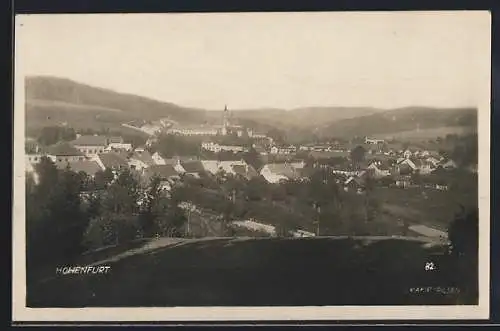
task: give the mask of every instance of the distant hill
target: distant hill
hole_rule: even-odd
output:
[[[220,123],[223,111],[213,111],[184,107],[171,103],[82,84],[68,79],[49,76],[33,76],[25,78],[26,104],[26,131],[36,130],[44,126],[64,124],[74,128],[115,129],[122,129],[121,123],[150,121],[166,118],[182,124]],[[324,137],[337,137],[392,134],[400,132],[409,132],[414,131],[418,122],[421,130],[443,127],[473,127],[477,125],[477,114],[475,109],[439,109],[416,107],[388,110],[366,107],[309,107],[288,110],[272,108],[231,110],[231,115],[234,121],[252,127],[257,131],[266,133],[275,128],[283,131],[290,140],[308,140],[315,136]]]
[[[336,121],[328,124],[319,130],[317,134],[321,136],[332,136],[347,137],[373,135],[385,137],[389,136],[414,135],[415,132],[419,131],[423,133],[427,130],[432,129],[447,131],[445,128],[455,128],[451,131],[457,131],[457,128],[463,128],[464,131],[477,130],[477,109],[471,108],[453,108],[447,109],[416,107],[409,107],[376,113],[370,115]]]
[[[238,110],[234,111],[234,118],[250,120],[267,123],[267,124],[287,130],[302,129],[315,129],[327,123],[340,120],[354,118],[360,116],[368,115],[384,111],[380,109],[365,107],[308,107],[304,108],[298,108],[289,110],[272,108],[268,109]]]
[[[32,76],[25,79],[27,126],[34,125],[45,119],[50,123],[66,122],[70,125],[94,124],[96,126],[112,123],[117,124],[135,119],[153,120],[168,117],[176,121],[190,123],[204,121],[206,110],[201,110],[181,107],[172,103],[164,102],[130,94],[119,93],[108,89],[99,88],[75,82],[69,79],[46,76]]]

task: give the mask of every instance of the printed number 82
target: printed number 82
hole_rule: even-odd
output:
[[[431,271],[436,269],[436,268],[433,262],[427,262],[425,265],[425,270],[427,271]]]

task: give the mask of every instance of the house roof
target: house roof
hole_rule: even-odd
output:
[[[145,179],[149,181],[153,176],[157,176],[161,178],[159,179],[165,180],[179,175],[172,165],[154,165],[144,170],[144,175]]]
[[[49,147],[47,153],[48,155],[61,156],[84,156],[84,154],[76,149],[76,148],[67,143],[59,143]]]
[[[390,170],[390,164],[386,161],[382,161],[372,160],[374,161],[370,162],[370,166],[375,166],[377,169],[382,170]]]
[[[200,162],[202,161],[193,160],[189,160],[191,161],[181,161],[181,165],[187,174],[188,173],[200,173],[204,172],[204,168],[202,163]]]
[[[272,164],[267,164],[266,166],[272,173],[276,175],[280,175],[286,177],[290,179],[295,179],[299,177],[298,175],[299,175],[297,171],[290,164],[284,163],[270,163]]]
[[[250,165],[249,165],[236,164],[231,166],[235,174],[240,175],[244,177],[249,179],[254,177],[258,176],[258,174],[256,170]]]
[[[112,136],[108,138],[108,143],[123,143],[123,138],[119,136]]]
[[[345,158],[349,156],[349,152],[347,151],[310,151],[309,156],[317,160],[320,159],[328,159],[338,157],[343,157]]]
[[[131,159],[133,159],[141,161],[147,165],[149,165],[150,166],[155,164],[155,163],[151,155],[148,151],[140,151],[142,152],[137,151],[136,150],[130,158]]]
[[[411,180],[411,176],[405,175],[396,175],[395,177],[394,175],[394,180],[398,181],[405,180],[403,181],[407,181]]]
[[[400,161],[398,161],[398,165],[406,164],[407,165],[413,169],[415,169],[417,166],[412,160],[408,159],[404,159]]]
[[[362,186],[364,185],[363,182],[362,178],[358,177],[350,176],[344,183],[344,185],[351,185],[356,184],[354,185]]]
[[[106,168],[112,168],[125,167],[128,165],[127,160],[124,154],[118,153],[111,152],[107,153],[102,153],[98,155],[99,158],[103,164]]]
[[[88,175],[93,176],[98,172],[102,170],[98,163],[94,161],[89,160],[85,160],[81,161],[77,161],[65,163],[64,162],[56,164],[59,169],[64,169],[69,165],[70,170],[78,173],[79,172],[83,172],[87,174]]]
[[[101,136],[97,135],[98,136],[88,135],[82,135],[76,139],[71,142],[72,145],[79,146],[107,146],[108,142],[108,140],[105,136]]]

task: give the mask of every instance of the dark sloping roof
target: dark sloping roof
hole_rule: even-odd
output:
[[[133,153],[133,155],[129,158],[139,160],[150,166],[155,164],[155,163],[150,153],[147,151],[137,152],[137,151]]]
[[[243,165],[235,164],[237,165],[232,165],[231,167],[236,174],[244,177],[249,179],[254,177],[258,176],[258,174],[254,168],[252,166],[248,165]]]
[[[123,138],[119,136],[112,136],[108,138],[108,143],[123,143]]]
[[[344,184],[347,185],[360,186],[360,187],[364,186],[364,180],[362,178],[358,177],[351,176],[346,180]]]
[[[71,142],[72,145],[87,146],[107,146],[108,142],[107,138],[104,136],[83,135],[82,135],[76,139]]]
[[[195,161],[181,161],[181,165],[187,173],[202,173],[204,172],[204,168],[202,163],[199,161]]]
[[[66,163],[58,163],[57,167],[60,169],[64,169],[69,165],[70,170],[78,173],[79,172],[85,172],[87,175],[94,176],[97,172],[102,170],[98,163],[94,161],[86,160],[82,161],[78,161]]]
[[[144,173],[144,177],[148,182],[152,177],[157,176],[162,180],[166,180],[173,177],[177,177],[179,175],[172,165],[155,165],[145,169]]]
[[[318,159],[327,159],[339,157],[343,157],[345,158],[349,156],[349,152],[347,151],[310,151],[309,156],[317,160]]]
[[[98,155],[101,161],[106,168],[110,168],[111,169],[116,168],[125,167],[128,165],[127,160],[123,154],[122,154],[111,152],[107,153],[102,153]]]
[[[68,143],[59,143],[49,147],[47,153],[48,155],[61,156],[84,156],[84,154],[79,151]]]

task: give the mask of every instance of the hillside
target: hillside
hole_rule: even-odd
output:
[[[28,131],[38,129],[44,126],[66,124],[74,128],[121,129],[121,123],[139,120],[156,120],[162,118],[168,118],[182,124],[219,123],[222,117],[222,111],[187,108],[171,103],[82,84],[68,79],[46,76],[26,77],[26,127]],[[234,110],[230,113],[235,121],[249,126],[260,132],[267,132],[275,128],[283,130],[291,141],[313,139],[313,133],[321,137],[343,137],[373,135],[405,135],[414,131],[418,123],[420,130],[452,127],[475,126],[477,122],[476,109],[439,109],[416,107],[388,110],[366,107],[307,107],[288,110],[272,108]]]
[[[373,135],[382,136],[398,136],[398,133],[404,132],[409,133],[424,130],[451,127],[462,127],[474,130],[477,126],[477,110],[473,108],[456,108],[444,109],[417,107],[408,107],[354,118],[341,120],[331,123],[320,129],[317,133],[321,136],[327,136],[347,137]]]
[[[345,119],[349,119],[361,116],[368,115],[384,111],[380,109],[364,107],[308,107],[304,108],[298,108],[289,110],[272,108],[270,109],[236,110],[234,113],[234,118],[243,119],[266,123],[284,129],[293,130],[297,129],[302,130],[307,129],[312,130],[327,123]]]
[[[410,288],[417,286],[453,286],[459,280],[451,262],[437,257],[440,247],[429,248],[422,241],[390,238],[344,238],[325,237],[316,239],[250,238],[233,238],[179,239],[163,238],[149,244],[149,248],[135,248],[128,253],[98,261],[95,265],[110,265],[110,273],[106,275],[61,275],[45,281],[28,284],[28,307],[127,307],[197,306],[342,305],[456,304],[457,295],[444,296],[439,293],[423,295],[410,293]],[[437,261],[441,271],[431,272],[425,271],[424,265],[430,261]],[[462,288],[462,292],[473,290]]]
[[[32,126],[45,119],[51,123],[66,122],[71,125],[82,125],[82,121],[88,124],[94,124],[99,127],[103,122],[116,124],[135,119],[153,120],[168,117],[179,122],[199,122],[204,120],[206,111],[197,109],[184,108],[177,105],[130,94],[119,93],[111,90],[94,87],[63,78],[44,76],[34,76],[25,78],[27,125]]]

